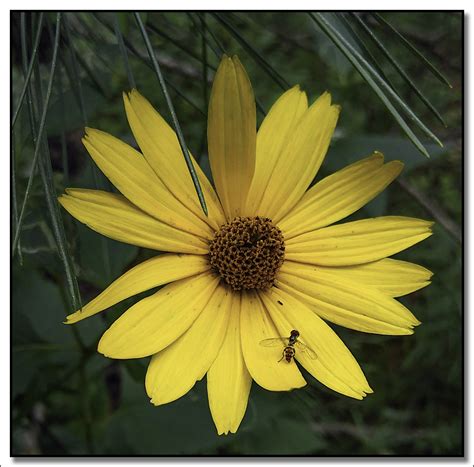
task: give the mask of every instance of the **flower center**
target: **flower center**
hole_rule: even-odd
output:
[[[270,218],[256,217],[237,217],[230,222],[223,224],[209,245],[209,255],[212,269],[219,274],[226,283],[235,290],[248,289],[266,289],[272,286],[276,274],[283,263],[285,248],[283,235],[279,228],[274,225]]]

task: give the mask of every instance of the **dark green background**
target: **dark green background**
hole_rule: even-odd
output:
[[[448,126],[439,123],[376,50],[372,49],[404,99],[444,142],[444,150],[428,143],[431,160],[419,154],[363,79],[304,13],[277,13],[239,13],[229,16],[240,32],[291,85],[299,83],[306,90],[311,101],[326,89],[343,108],[335,136],[318,178],[377,150],[384,152],[387,160],[399,159],[405,162],[404,187],[396,182],[352,218],[392,214],[437,219],[433,237],[396,257],[420,263],[435,273],[430,287],[401,299],[423,323],[413,336],[399,337],[369,335],[333,326],[359,361],[375,393],[360,403],[325,388],[307,374],[308,387],[291,393],[270,393],[253,384],[248,409],[237,435],[217,437],[209,412],[204,379],[178,402],[156,408],[150,404],[144,390],[144,376],[148,359],[115,362],[95,353],[99,336],[137,297],[70,328],[61,322],[70,311],[62,264],[58,258],[40,178],[36,177],[21,234],[22,265],[17,254],[12,261],[12,455],[155,455],[239,455],[243,454],[347,456],[356,455],[459,455],[463,454],[462,317],[462,253],[459,239],[462,221],[462,13],[384,13],[450,80],[452,90],[438,81],[417,58],[375,23],[369,24],[440,112]],[[190,104],[169,88],[188,145],[208,172],[206,153],[206,102],[213,73],[210,69],[206,87],[202,78],[201,41],[197,16],[184,13],[148,13],[145,18],[166,79],[194,104]],[[78,65],[88,124],[135,144],[126,121],[121,94],[130,87],[116,39],[102,22],[113,24],[112,14],[68,13],[73,45],[80,59]],[[85,123],[77,101],[78,83],[71,84],[64,66],[71,68],[71,51],[64,42],[47,120],[47,134],[57,194],[67,187],[94,187],[94,169],[101,189],[113,189],[94,167],[80,141]],[[133,265],[154,253],[105,239],[78,223],[62,210],[66,232],[84,303]],[[248,72],[258,100],[266,111],[282,90],[209,13],[205,21],[229,54],[237,53]],[[15,128],[14,142],[17,196],[22,203],[34,150],[25,105]],[[168,120],[167,107],[153,71],[133,56],[129,60],[139,89]],[[20,60],[19,13],[12,13],[12,94],[15,107],[24,80]],[[119,21],[124,36],[145,57],[147,51],[131,14],[120,14]],[[52,49],[51,38],[46,28],[41,40],[39,54],[44,87],[48,78]],[[213,67],[219,62],[210,48],[206,56]],[[27,13],[27,31],[31,31],[31,14]],[[46,15],[54,30],[54,13]]]

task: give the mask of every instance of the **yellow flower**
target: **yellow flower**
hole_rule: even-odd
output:
[[[68,189],[58,200],[69,213],[94,230],[113,239],[165,252],[127,271],[86,306],[67,317],[67,323],[76,323],[140,292],[166,284],[159,291],[133,305],[103,334],[97,349],[108,358],[125,359],[152,356],[146,376],[146,391],[155,406],[174,401],[188,392],[206,374],[209,406],[219,434],[236,432],[245,413],[252,380],[267,390],[288,391],[307,384],[293,358],[281,360],[285,342],[273,347],[261,346],[261,340],[290,335],[291,330],[299,330],[299,341],[311,349],[309,353],[296,348],[295,360],[324,385],[340,393],[360,400],[372,391],[358,363],[326,321],[364,332],[394,335],[412,334],[419,322],[408,309],[394,299],[428,285],[431,273],[421,266],[387,258],[430,236],[431,222],[405,217],[382,217],[332,225],[364,206],[396,178],[404,165],[398,161],[384,163],[382,154],[376,152],[309,187],[323,161],[338,118],[340,107],[332,105],[330,93],[324,93],[309,108],[306,96],[297,85],[283,94],[272,107],[257,133],[254,96],[248,76],[237,58],[224,57],[216,74],[210,99],[208,126],[209,158],[217,194],[198,165],[194,162],[209,210],[208,218],[201,209],[174,131],[136,90],[124,96],[126,115],[142,154],[107,133],[87,128],[84,144],[97,165],[122,194],[83,189]]]

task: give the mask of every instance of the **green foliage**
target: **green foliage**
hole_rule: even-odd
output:
[[[122,312],[149,292],[120,303],[106,312],[69,327],[61,322],[73,311],[65,267],[76,277],[84,304],[130,267],[152,256],[152,252],[101,237],[64,213],[60,216],[51,208],[55,198],[66,186],[115,190],[94,166],[81,143],[85,122],[135,145],[123,110],[122,93],[135,85],[167,119],[168,108],[133,13],[63,13],[56,69],[44,129],[48,144],[40,148],[43,177],[33,176],[12,262],[12,453],[47,455],[341,455],[462,455],[463,388],[462,383],[462,254],[458,238],[449,226],[459,230],[462,222],[461,13],[383,13],[383,18],[366,13],[354,18],[324,14],[321,18],[378,72],[391,91],[379,84],[387,99],[397,93],[396,110],[402,114],[401,102],[443,140],[444,148],[415,136],[432,158],[423,158],[342,51],[305,13],[141,13],[142,24],[152,46],[187,146],[210,176],[206,147],[206,111],[211,82],[222,53],[238,54],[250,76],[258,103],[260,121],[284,88],[299,83],[311,101],[327,88],[342,107],[340,122],[318,179],[377,150],[384,153],[386,160],[404,161],[403,183],[396,182],[351,218],[384,215],[404,215],[436,220],[433,237],[398,257],[424,265],[434,272],[431,286],[401,299],[422,322],[414,336],[398,337],[368,335],[333,326],[358,360],[375,392],[363,401],[352,400],[328,390],[307,374],[308,387],[289,393],[270,393],[253,384],[247,413],[237,434],[218,437],[209,413],[205,378],[180,400],[162,407],[151,406],[143,385],[148,359],[113,361],[95,352],[100,335]],[[12,13],[12,91],[15,120],[12,136],[13,235],[29,179],[35,150],[35,131],[39,128],[44,107],[37,91],[46,90],[52,67],[56,13],[43,13],[41,38],[32,74],[26,73],[34,48],[39,15],[30,12],[24,15],[26,62],[22,59],[20,13]],[[445,128],[406,83],[393,64],[397,62],[448,124]],[[370,28],[389,53],[388,57],[361,27],[360,21]],[[32,130],[29,119],[31,109],[35,125]]]

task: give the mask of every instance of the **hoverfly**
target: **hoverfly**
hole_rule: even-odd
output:
[[[282,353],[282,358],[278,362],[282,361],[284,358],[289,364],[295,355],[297,350],[301,352],[306,354],[309,358],[314,359],[318,358],[314,351],[307,346],[301,342],[297,340],[300,334],[297,330],[292,330],[289,337],[281,337],[265,339],[260,342],[260,345],[267,347],[284,346]]]

